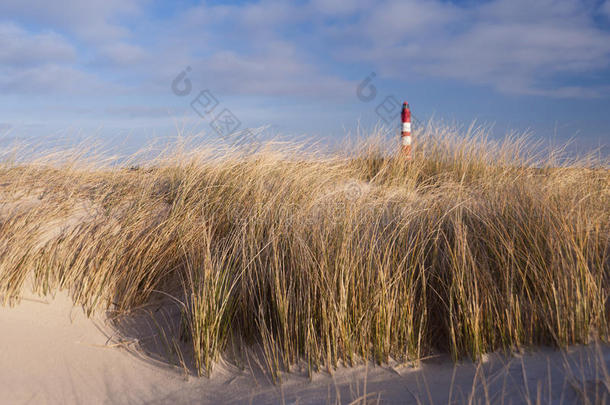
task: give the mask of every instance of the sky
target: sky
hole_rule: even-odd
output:
[[[211,137],[226,136],[228,132],[266,126],[268,131],[286,136],[337,139],[381,125],[397,129],[396,105],[408,100],[414,115],[421,121],[431,119],[465,127],[474,121],[492,127],[493,136],[501,137],[512,131],[533,133],[535,138],[561,143],[569,139],[586,149],[610,144],[610,0],[299,0],[222,1],[98,0],[1,0],[0,5],[0,137],[40,139],[56,136],[91,137],[138,140],[203,131]]]

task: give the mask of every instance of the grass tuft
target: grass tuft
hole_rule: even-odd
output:
[[[334,156],[296,146],[267,144],[249,157],[230,149],[176,146],[148,161],[119,168],[82,150],[24,159],[12,157],[0,162],[0,297],[6,305],[17,301],[28,279],[41,294],[69,288],[75,301],[90,311],[107,308],[126,313],[164,295],[174,297],[182,306],[182,333],[191,344],[197,371],[208,375],[235,336],[245,344],[259,344],[274,378],[303,359],[311,372],[373,360],[381,364],[391,358],[413,362],[437,350],[475,359],[485,353],[534,345],[562,346],[608,338],[610,247],[610,172],[608,162],[589,158],[567,162],[558,154],[536,155],[526,138],[513,136],[500,143],[489,140],[484,129],[470,128],[466,133],[432,124],[413,135],[417,142],[411,163],[387,151],[395,147],[375,136]]]

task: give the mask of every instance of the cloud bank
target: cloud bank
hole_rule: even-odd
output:
[[[168,82],[187,65],[219,90],[231,94],[260,95],[290,95],[307,98],[353,94],[354,83],[371,70],[384,77],[399,80],[440,79],[490,88],[499,93],[567,98],[592,98],[608,96],[610,59],[610,1],[576,0],[497,0],[457,2],[434,0],[314,0],[299,2],[263,0],[230,5],[205,2],[159,10],[157,3],[144,0],[60,0],[41,4],[33,0],[5,0],[0,5],[0,14],[9,20],[0,21],[0,90],[13,93],[78,92],[88,88],[103,92],[138,90],[143,92],[166,91]],[[357,77],[347,72],[359,66],[362,73]]]

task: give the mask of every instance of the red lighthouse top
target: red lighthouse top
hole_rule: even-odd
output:
[[[403,123],[410,122],[411,120],[411,113],[409,108],[409,104],[405,101],[403,104],[401,116],[402,120]]]

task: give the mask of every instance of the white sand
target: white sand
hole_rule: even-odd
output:
[[[527,391],[535,404],[538,390],[543,403],[580,403],[584,390],[594,403],[608,392],[603,368],[610,360],[610,348],[593,346],[572,348],[567,354],[547,349],[518,357],[507,358],[492,354],[479,367],[467,361],[455,367],[445,356],[426,360],[419,369],[406,366],[362,367],[338,370],[331,376],[325,372],[316,374],[311,381],[301,373],[286,374],[282,386],[272,385],[264,375],[249,367],[217,365],[211,378],[186,377],[181,371],[120,346],[113,331],[101,316],[88,319],[80,308],[74,308],[67,294],[58,294],[53,300],[29,295],[15,308],[0,307],[0,403],[15,404],[90,404],[101,403],[132,404],[149,403],[170,404],[193,403],[271,403],[303,404],[334,403],[339,398],[343,404],[368,394],[369,401],[379,399],[385,403],[447,403],[451,388],[453,400],[462,403],[471,395],[474,376],[478,375],[474,393],[483,403],[486,395],[491,402],[524,403]]]

